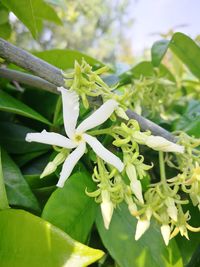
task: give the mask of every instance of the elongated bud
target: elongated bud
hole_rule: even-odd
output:
[[[128,207],[130,214],[137,217],[137,207],[135,203],[133,202],[131,203],[130,204],[129,202]]]
[[[140,239],[143,234],[147,231],[150,225],[150,221],[149,220],[145,220],[139,219],[141,220],[138,220],[136,228],[135,239],[136,241]]]
[[[104,73],[109,71],[110,68],[107,66],[105,66],[98,69],[99,70],[93,71],[98,75],[100,75]]]
[[[170,231],[170,226],[166,224],[163,224],[160,229],[161,229],[161,233],[164,240],[166,246],[168,246],[170,238],[170,234],[171,230]]]
[[[134,194],[138,200],[142,203],[144,203],[144,201],[142,193],[142,188],[141,183],[137,178],[136,170],[134,165],[129,163],[128,162],[126,169],[127,176],[129,177],[131,183],[130,184],[131,189]]]
[[[173,198],[169,197],[165,200],[165,201],[167,208],[167,212],[170,218],[172,218],[176,223],[177,221],[178,211]]]
[[[67,149],[62,149],[62,151],[56,155],[56,156],[52,162],[49,162],[40,176],[40,178],[42,178],[49,175],[54,172],[56,171],[58,165],[59,165],[64,162],[64,161],[66,158],[68,154],[69,153]]]
[[[125,120],[129,120],[129,118],[123,108],[119,107],[115,110],[116,115],[121,118]]]
[[[112,203],[110,199],[110,195],[108,191],[106,190],[102,190],[101,195],[102,198],[102,202],[100,206],[101,206],[101,211],[104,223],[105,228],[108,229],[109,229],[109,227],[112,217],[114,209],[113,203]]]
[[[133,182],[136,180],[137,180],[136,168],[135,167],[133,164],[127,163],[126,169],[126,173],[130,181]]]
[[[132,198],[131,195],[125,195],[125,202],[127,203],[130,214],[137,217],[138,215],[138,213],[137,210],[138,212],[136,204],[134,203]]]
[[[49,175],[54,172],[55,172],[56,168],[57,170],[57,165],[53,162],[49,162],[40,176],[40,178],[44,178],[44,177]]]
[[[145,144],[146,140],[148,137],[146,134],[139,131],[135,131],[132,135],[132,136],[137,143],[141,144]]]
[[[174,152],[183,153],[184,151],[184,147],[176,144],[172,142],[171,142],[164,138],[160,136],[148,136],[145,142],[146,145],[154,149],[154,150],[166,152]]]
[[[86,109],[90,108],[89,107],[89,103],[87,97],[85,93],[82,93],[81,96],[83,104],[83,105],[85,108]]]
[[[117,140],[113,141],[113,145],[117,146],[118,147],[119,147],[130,142],[130,137],[128,136],[127,138],[121,139],[115,139]]]
[[[135,181],[130,183],[130,186],[132,191],[138,200],[142,203],[144,203],[144,201],[142,193],[142,189],[141,182],[139,180],[135,180]]]

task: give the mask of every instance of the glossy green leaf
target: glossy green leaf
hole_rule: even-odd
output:
[[[3,39],[8,39],[10,37],[11,33],[11,27],[9,23],[9,17],[8,19],[9,13],[9,12],[7,8],[0,3],[0,37],[5,38]]]
[[[161,62],[168,48],[169,42],[170,41],[164,40],[160,40],[162,41],[158,41],[153,44],[151,51],[152,63],[155,67],[160,65]]]
[[[45,151],[47,150],[40,150],[42,151],[39,151],[28,153],[23,154],[19,155],[20,154],[13,155],[13,157],[15,161],[20,168],[27,164],[28,163],[36,158],[38,158],[47,152]]]
[[[200,79],[200,48],[191,38],[186,35],[182,33],[175,33],[172,38],[169,45],[170,45],[170,49],[176,54],[189,69],[194,75]]]
[[[27,90],[22,94],[21,99],[27,105],[38,112],[43,116],[49,120],[51,121],[53,119],[57,101],[58,97],[58,95],[47,92],[43,90],[37,90],[30,88],[31,89]],[[39,102],[38,100],[39,98]]]
[[[0,37],[5,38],[3,39],[8,39],[10,36],[12,31],[11,27],[9,23],[3,23],[5,24],[0,24]]]
[[[0,25],[7,23],[9,19],[8,16],[9,16],[9,12],[7,8],[6,7],[1,4],[3,3],[0,3]]]
[[[0,150],[0,209],[5,209],[9,208],[9,207],[6,191],[4,182],[3,173],[2,167],[1,152],[1,147]]]
[[[162,60],[168,48],[170,48],[178,57],[189,69],[194,75],[200,79],[200,48],[191,38],[184,34],[179,32],[176,32],[172,37],[170,41],[162,40],[155,43],[152,47],[152,63],[156,66],[158,66]]]
[[[0,90],[0,110],[9,112],[17,114],[33,119],[40,121],[46,124],[50,124],[51,123],[37,112],[32,109],[23,103],[16,99],[11,96],[5,92]]]
[[[141,62],[129,70],[123,73],[119,76],[121,85],[122,84],[125,84],[131,82],[132,79],[138,79],[143,76],[145,77],[149,77],[154,75],[154,71],[151,62],[147,61],[142,61],[144,62]]]
[[[52,194],[47,203],[43,211],[42,217],[56,226],[63,230],[75,239],[83,243],[87,240],[88,235],[95,220],[97,204],[95,203],[94,199],[86,195],[85,191],[86,187],[89,192],[90,192],[95,190],[95,186],[89,174],[83,172],[79,173],[76,173],[69,178],[66,182],[64,187],[58,189]]]
[[[26,142],[25,140],[26,134],[31,132],[35,132],[35,131],[31,129],[21,125],[10,122],[0,122],[0,145],[1,145],[10,153],[18,154],[22,154],[26,153],[27,157],[28,157],[27,153],[38,152],[46,152],[50,147],[50,146],[38,143],[34,143]]]
[[[119,208],[115,210],[109,229],[107,231],[104,227],[102,217],[100,209],[96,221],[98,230],[102,240],[105,246],[111,255],[119,265],[121,267],[128,267],[132,266],[137,267],[183,267],[181,256],[175,241],[170,241],[169,247],[166,247],[162,238],[159,230],[157,225],[152,226],[142,237],[140,240],[136,241],[134,239],[134,234],[136,226],[136,219],[131,216],[127,209],[126,205],[122,204]]]
[[[199,267],[200,265],[200,244],[197,249],[195,251],[190,262],[189,263],[186,267]]]
[[[61,230],[40,218],[21,210],[13,210],[11,209],[0,212],[0,248],[1,246],[0,255],[0,259],[1,267],[45,267],[82,267],[87,266],[99,259],[103,256],[103,252],[86,246],[74,240]]]
[[[17,16],[19,20],[21,20],[30,31],[35,39],[38,36],[42,29],[43,24],[43,20],[45,20],[53,22],[58,24],[62,24],[59,18],[53,8],[47,4],[42,0],[22,0],[18,1],[14,0],[2,0],[2,3],[11,11]]]
[[[123,73],[119,76],[120,84],[125,84],[129,83],[133,80],[135,79],[139,79],[142,77],[152,77],[156,75],[156,73],[154,67],[150,61],[143,61],[141,62],[129,70]],[[171,72],[163,65],[160,65],[159,68],[159,76],[164,77],[172,81],[175,81],[175,79]]]
[[[4,150],[2,150],[2,167],[4,179],[6,187],[7,194],[10,206],[11,205],[18,206],[38,211],[40,210],[38,203],[36,199],[24,178],[21,173],[19,168]]]
[[[176,122],[175,126],[175,130],[182,130],[186,132],[190,135],[194,135],[197,139],[198,138],[200,137],[200,101],[195,100],[191,100],[183,113],[180,117],[180,119]]]
[[[93,58],[78,51],[74,50],[70,50],[66,49],[65,50],[53,49],[55,50],[51,50],[42,52],[36,52],[33,54],[40,58],[57,67],[62,69],[63,70],[74,68],[74,64],[77,60],[80,64],[83,58],[84,59],[91,65],[98,65],[99,67],[103,66],[103,63]]]

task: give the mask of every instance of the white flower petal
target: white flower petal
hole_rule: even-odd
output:
[[[115,100],[108,100],[99,108],[92,114],[87,118],[77,127],[76,132],[79,133],[79,132],[82,133],[99,125],[100,125],[106,121],[111,115],[114,111],[118,104]]]
[[[77,163],[79,160],[83,155],[86,149],[86,144],[83,142],[68,156],[63,165],[59,180],[57,184],[58,187],[63,187],[65,182],[70,175],[74,167]]]
[[[64,124],[65,129],[66,133],[69,138],[73,138],[75,131],[76,126],[78,117],[79,115],[79,98],[77,93],[73,91],[70,91],[66,89],[63,87],[58,87],[58,91],[60,91],[62,95],[63,114]]]
[[[169,141],[166,139],[160,136],[150,136],[146,138],[145,143],[148,146],[154,149],[154,150],[166,152],[174,152],[183,153],[184,151],[184,147],[182,146]]]
[[[57,133],[52,132],[48,132],[45,130],[44,130],[40,133],[28,133],[26,136],[26,141],[31,142],[36,142],[46,144],[53,145],[66,148],[75,148],[77,145],[72,141],[66,137],[61,135]]]
[[[116,156],[104,147],[96,138],[91,136],[87,134],[83,134],[84,139],[91,147],[98,156],[106,162],[112,165],[119,170],[120,173],[123,170],[124,166],[123,162]]]
[[[170,238],[170,234],[171,230],[170,231],[170,226],[166,224],[162,225],[160,229],[161,229],[161,233],[163,237],[164,241],[166,245],[167,246],[168,246]]]
[[[150,221],[148,220],[138,220],[136,228],[135,239],[136,241],[139,240],[142,235],[146,232],[150,225]]]

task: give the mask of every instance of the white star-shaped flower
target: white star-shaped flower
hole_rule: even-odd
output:
[[[124,166],[123,162],[116,156],[108,150],[94,137],[86,133],[86,131],[100,125],[106,121],[111,115],[114,111],[118,104],[115,100],[109,100],[103,104],[103,105],[87,118],[76,127],[77,121],[79,114],[79,98],[76,92],[68,90],[62,87],[58,87],[58,91],[60,91],[62,95],[63,112],[64,126],[68,138],[64,136],[57,133],[52,132],[48,132],[44,130],[40,133],[28,133],[26,137],[26,141],[31,142],[37,142],[61,147],[70,149],[74,149],[69,155],[66,159],[63,165],[59,180],[57,184],[58,187],[63,187],[65,182],[70,175],[73,169],[76,164],[86,151],[86,143],[90,146],[97,155],[106,162],[112,165],[116,168],[121,172],[123,170]]]

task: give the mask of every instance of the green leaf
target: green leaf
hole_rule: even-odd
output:
[[[2,3],[11,11],[17,16],[19,20],[21,20],[30,31],[35,39],[36,38],[37,38],[42,29],[43,24],[43,20],[47,20],[58,24],[62,24],[61,21],[52,7],[47,4],[42,0],[22,0],[18,1],[14,0],[2,0]]]
[[[19,206],[37,211],[41,210],[40,209],[38,203],[35,197],[29,187],[27,183],[21,173],[18,167],[4,150],[2,150],[2,167],[5,185],[6,185],[6,189],[9,202],[10,206],[11,205]]]
[[[95,186],[91,179],[91,175],[82,172],[80,173],[76,173],[69,178],[66,182],[64,187],[56,190],[51,196],[46,204],[42,214],[42,217],[56,226],[63,230],[75,239],[83,243],[87,240],[88,235],[95,220],[97,204],[95,203],[94,199],[86,195],[85,191],[86,187],[89,192],[95,190]]]
[[[9,12],[7,8],[0,3],[0,25],[7,23],[9,19],[8,16],[9,16]]]
[[[195,251],[193,255],[191,260],[187,266],[188,267],[199,267],[200,265],[200,244],[197,249]]]
[[[197,139],[198,138],[200,137],[200,101],[195,100],[191,100],[183,113],[182,115],[181,113],[180,119],[176,122],[175,126],[175,130],[182,130],[186,132],[190,135],[194,135]]]
[[[168,48],[169,42],[170,41],[164,40],[160,40],[162,41],[158,41],[153,44],[151,51],[152,63],[155,67],[159,66]]]
[[[4,181],[2,168],[1,153],[1,147],[0,150],[0,209],[5,209],[9,208],[9,206],[6,192],[5,187]]]
[[[0,257],[1,267],[34,267],[38,266],[43,267],[82,267],[87,266],[92,263],[101,258],[104,254],[101,250],[93,249],[73,240],[71,237],[56,227],[36,216],[21,210],[13,210],[11,209],[0,212]]]
[[[12,31],[11,27],[9,23],[3,23],[5,24],[0,24],[0,37],[5,38],[3,39],[8,39],[10,36]]]
[[[158,226],[154,225],[144,234],[140,240],[136,241],[134,239],[134,233],[136,226],[136,219],[131,216],[127,209],[126,205],[122,204],[120,207],[115,210],[109,229],[110,230],[105,230],[100,209],[96,221],[98,230],[102,240],[105,246],[108,250],[112,257],[116,260],[117,264],[121,267],[128,267],[132,266],[137,267],[183,267],[182,260],[177,246],[175,241],[170,241],[170,244],[166,247],[160,233]]]
[[[120,82],[121,85],[129,83],[133,80],[136,79],[140,79],[141,77],[145,77],[149,78],[150,77],[154,77],[156,74],[155,69],[151,62],[149,61],[143,61],[141,62],[129,70],[123,73],[119,76]],[[160,65],[159,68],[159,75],[160,77],[164,77],[172,81],[175,81],[175,79],[171,72],[163,65]]]
[[[175,33],[172,38],[169,45],[170,45],[170,49],[176,54],[189,69],[194,75],[200,79],[200,47],[189,37],[182,33]]]
[[[0,110],[9,112],[17,114],[33,119],[37,120],[46,124],[48,124],[50,125],[51,123],[37,112],[32,109],[23,103],[16,99],[11,96],[3,91],[0,90]]]
[[[186,35],[182,33],[176,32],[172,37],[170,41],[168,41],[162,40],[155,43],[152,47],[152,63],[156,66],[158,66],[162,60],[168,48],[170,48],[176,55],[189,69],[196,77],[200,79],[200,48],[191,38]]]
[[[150,77],[154,75],[154,70],[152,65],[151,62],[147,61],[142,61],[144,62],[141,62],[129,70],[123,73],[119,76],[120,82],[121,84],[125,84],[128,83],[133,79],[138,79],[142,76],[146,77]]]
[[[21,125],[10,122],[0,122],[0,145],[2,145],[9,153],[20,154],[25,154],[26,152],[27,157],[28,157],[27,153],[38,152],[45,152],[49,150],[50,146],[38,143],[32,143],[25,141],[26,134],[31,132],[35,132],[35,131],[31,129]]]
[[[100,67],[104,66],[104,64],[97,60],[93,58],[78,51],[65,49],[64,50],[54,49],[55,50],[51,50],[42,52],[36,52],[33,54],[40,58],[57,67],[62,69],[63,70],[74,68],[74,65],[75,61],[81,62],[84,57],[85,61],[91,65],[97,65]]]
[[[10,25],[9,22],[9,12],[7,8],[0,3],[0,37],[5,38],[3,39],[8,39],[10,37],[11,33],[12,30]]]

